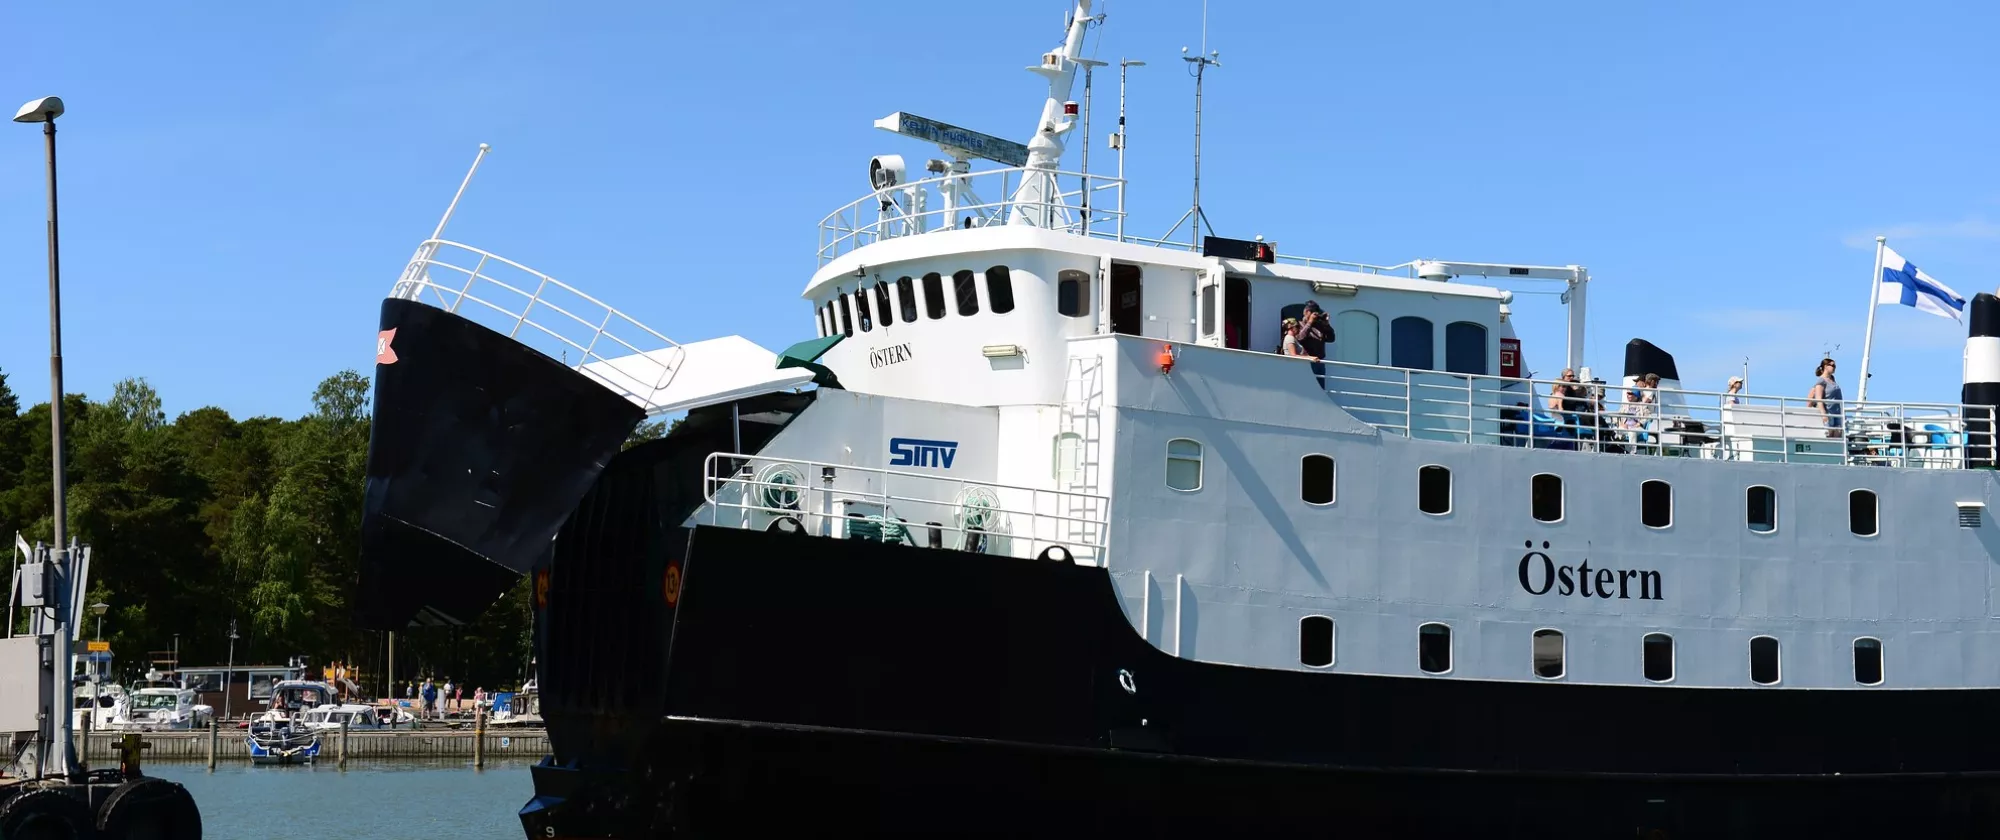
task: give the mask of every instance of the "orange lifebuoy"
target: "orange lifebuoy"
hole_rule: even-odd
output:
[[[535,577],[534,601],[536,609],[546,609],[548,602],[548,597],[550,586],[550,572],[546,567],[537,571]]]
[[[663,577],[663,588],[665,603],[669,606],[676,606],[679,596],[682,576],[678,563],[669,563]]]

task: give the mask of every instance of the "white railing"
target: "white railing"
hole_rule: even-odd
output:
[[[1040,227],[1078,235],[1116,236],[1123,218],[1124,181],[1114,177],[1012,166],[924,179],[874,191],[826,216],[820,223],[818,257],[822,265],[844,254],[881,240],[946,230],[1008,224],[1018,214],[1031,211],[1042,220]],[[1046,201],[1025,204],[1014,199],[1023,184],[1038,178],[1054,180]],[[1107,192],[1112,200],[1101,204],[1095,196]]]
[[[1326,361],[1326,388],[1346,411],[1386,432],[1424,439],[1498,445],[1768,462],[1867,465],[1955,469],[1994,463],[1994,407],[1940,403],[1845,402],[1835,420],[1807,399],[1671,389],[1653,391],[1651,404],[1615,383],[1601,386],[1602,391],[1552,408],[1548,398],[1559,381],[1480,376]]]
[[[486,251],[451,241],[434,239],[423,242],[390,293],[391,297],[431,304],[492,329],[578,370],[650,411],[659,408],[658,395],[673,380],[686,355],[682,347],[665,336],[588,295],[545,274]]]
[[[840,538],[867,538],[1025,558],[1038,557],[1048,546],[1060,546],[1085,565],[1106,565],[1109,499],[1104,496],[957,479],[935,475],[786,458],[717,453],[706,458],[704,492],[707,510],[696,515],[708,524],[765,530],[795,525],[809,534]]]

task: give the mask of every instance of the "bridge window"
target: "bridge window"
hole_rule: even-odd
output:
[[[1347,310],[1339,313],[1334,319],[1336,338],[1333,349],[1333,361],[1373,365],[1380,363],[1379,318],[1372,313],[1359,310]]]
[[[1079,317],[1088,315],[1090,311],[1089,276],[1086,272],[1074,269],[1066,269],[1058,272],[1058,288],[1057,301],[1059,314],[1070,317]]]
[[[831,333],[828,327],[828,314],[827,307],[818,305],[815,309],[815,313],[819,336],[824,338]]]
[[[1211,284],[1202,287],[1200,294],[1199,314],[1200,318],[1200,332],[1202,336],[1213,336],[1216,331],[1216,300],[1217,288]]]
[[[1884,682],[1882,644],[1880,640],[1872,637],[1863,637],[1854,640],[1854,677],[1856,682],[1863,685],[1879,685]]]
[[[840,293],[838,298],[839,316],[842,334],[850,338],[854,332],[849,296],[845,293]]]
[[[957,303],[957,311],[960,316],[972,316],[978,314],[979,308],[976,285],[976,274],[970,270],[960,270],[953,275],[954,285]]]
[[[1562,478],[1557,475],[1545,473],[1534,475],[1531,480],[1531,511],[1534,519],[1544,522],[1558,522],[1564,518],[1564,491]]]
[[[1565,642],[1563,632],[1553,629],[1541,629],[1534,632],[1532,638],[1532,665],[1534,673],[1537,677],[1547,679],[1557,679],[1565,676]]]
[[[1750,531],[1758,533],[1770,533],[1776,531],[1777,523],[1776,494],[1773,488],[1766,486],[1750,486],[1747,492],[1747,524]]]
[[[1300,622],[1300,661],[1304,666],[1320,668],[1332,666],[1335,659],[1335,626],[1332,618],[1314,615],[1302,618]]]
[[[863,332],[871,331],[873,327],[873,320],[868,295],[866,289],[858,289],[853,295],[857,312],[859,329]]]
[[[1849,492],[1849,509],[1850,531],[1857,536],[1876,536],[1878,532],[1878,523],[1877,496],[1873,491],[1859,489]]]
[[[1420,668],[1427,673],[1440,674],[1448,672],[1452,669],[1452,648],[1451,629],[1448,625],[1440,623],[1427,623],[1420,626]]]
[[[1646,680],[1657,682],[1667,682],[1674,679],[1675,663],[1674,641],[1671,635],[1660,633],[1649,633],[1643,637],[1643,673]]]
[[[900,305],[901,315],[901,320],[906,323],[915,323],[918,319],[918,309],[914,283],[911,277],[903,276],[896,281],[898,301]]]
[[[1450,512],[1452,505],[1452,493],[1451,474],[1448,468],[1436,465],[1427,465],[1420,468],[1419,475],[1419,506],[1421,511],[1435,515],[1442,515]]]
[[[1191,439],[1179,438],[1168,441],[1167,448],[1166,483],[1172,489],[1187,491],[1199,490],[1202,485],[1202,444]]]
[[[1391,327],[1391,366],[1427,370],[1434,369],[1434,348],[1433,325],[1428,319],[1415,316],[1406,316],[1393,319]]]
[[[875,286],[876,310],[880,323],[885,326],[893,324],[895,319],[890,297],[889,284],[878,282]]]
[[[1301,497],[1304,502],[1314,505],[1331,505],[1335,499],[1335,463],[1331,457],[1323,454],[1308,454],[1301,459]]]
[[[947,308],[940,274],[934,272],[923,275],[922,281],[927,316],[934,320],[944,318],[947,312]]]
[[[990,311],[995,314],[1004,314],[1012,311],[1016,307],[1010,269],[1005,265],[991,267],[985,271],[989,306]]]
[[[1781,675],[1779,641],[1771,636],[1758,636],[1750,639],[1750,675],[1753,682],[1762,685],[1771,685],[1779,682]]]
[[[1673,510],[1672,487],[1667,482],[1658,480],[1649,480],[1642,483],[1642,523],[1650,528],[1666,528],[1672,525]]]
[[[1445,369],[1449,372],[1465,374],[1488,375],[1487,328],[1477,323],[1460,321],[1448,324],[1445,329]]]

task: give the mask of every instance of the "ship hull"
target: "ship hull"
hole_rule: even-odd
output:
[[[631,708],[617,757],[556,743],[558,755],[535,770],[537,797],[521,814],[529,837],[754,836],[807,826],[854,828],[866,834],[1016,834],[1074,829],[1163,836],[1278,833],[1299,836],[1647,836],[1984,836],[2000,823],[2000,759],[1973,709],[1996,700],[1992,692],[1810,692],[1499,683],[1246,668],[1174,658],[1134,635],[1102,568],[704,526],[689,539],[679,593],[658,592],[667,639],[661,704],[643,722]],[[575,708],[559,700],[549,711],[554,732]]]

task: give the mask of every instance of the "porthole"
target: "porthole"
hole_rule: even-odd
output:
[[[1565,640],[1562,632],[1554,629],[1541,629],[1535,631],[1532,638],[1532,669],[1537,677],[1545,679],[1559,679],[1565,675]]]
[[[1315,505],[1331,505],[1335,499],[1335,465],[1332,457],[1322,454],[1310,454],[1301,458],[1301,498],[1305,503]]]
[[[1321,668],[1333,665],[1335,658],[1335,623],[1330,617],[1313,615],[1302,618],[1300,622],[1300,663],[1309,667]]]
[[[1758,636],[1750,639],[1750,676],[1752,681],[1761,685],[1772,685],[1778,683],[1781,678],[1780,647],[1777,639],[1769,636]]]
[[[1747,491],[1747,505],[1746,522],[1750,531],[1758,533],[1771,533],[1776,531],[1778,523],[1776,492],[1771,486],[1750,486]]]
[[[1168,441],[1167,448],[1166,483],[1169,488],[1182,491],[1198,491],[1202,485],[1202,444],[1190,439],[1178,438]]]
[[[1884,681],[1884,669],[1882,645],[1881,640],[1870,637],[1862,637],[1855,640],[1853,644],[1854,678],[1857,683],[1864,685],[1881,685]]]
[[[1878,497],[1872,490],[1858,489],[1849,492],[1849,510],[1850,532],[1858,536],[1872,537],[1878,535]]]
[[[1675,652],[1673,636],[1663,633],[1649,633],[1643,637],[1643,672],[1645,679],[1655,682],[1668,682],[1675,678]]]
[[[1059,314],[1068,317],[1080,317],[1088,314],[1090,310],[1089,275],[1084,271],[1073,269],[1064,269],[1058,273],[1058,283],[1057,302]]]
[[[1671,485],[1664,481],[1656,480],[1647,480],[1642,485],[1642,521],[1645,526],[1657,529],[1666,528],[1672,525],[1673,517],[1673,498]]]
[[[1534,519],[1544,522],[1558,522],[1564,518],[1564,498],[1563,479],[1557,475],[1545,473],[1534,475],[1531,480],[1531,512]]]
[[[1426,623],[1419,627],[1420,645],[1420,667],[1425,673],[1440,674],[1448,672],[1452,669],[1452,646],[1451,629],[1448,625],[1440,623]]]
[[[1450,470],[1446,467],[1437,465],[1427,465],[1420,468],[1419,475],[1419,507],[1422,512],[1435,515],[1443,515],[1450,512],[1452,505],[1452,486]]]

